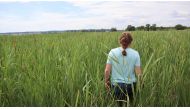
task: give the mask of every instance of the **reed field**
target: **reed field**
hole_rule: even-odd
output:
[[[104,86],[104,70],[106,63],[107,55],[111,49],[119,46],[118,42],[118,38],[121,34],[121,32],[66,32],[64,33],[31,35],[7,36],[0,35],[0,106],[86,106],[96,106],[100,107],[109,106],[117,106],[116,101],[114,101],[112,96],[108,95]],[[190,106],[190,31],[188,30],[178,31],[172,30],[170,31],[138,31],[132,32],[133,38],[132,47],[139,52],[141,58],[141,62],[143,73],[144,87],[138,87],[138,93],[135,97],[135,102],[133,106]],[[127,103],[127,106],[132,106],[131,104]]]

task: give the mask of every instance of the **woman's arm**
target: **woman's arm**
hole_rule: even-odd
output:
[[[106,64],[105,73],[105,86],[108,92],[109,90],[110,92],[110,76],[111,68],[111,64]]]
[[[141,67],[140,66],[136,66],[135,68],[135,72],[137,76],[140,75],[142,75]]]
[[[144,85],[142,77],[142,71],[140,66],[136,66],[135,68],[135,72],[138,78],[139,83],[140,81],[140,86],[143,87],[144,87]]]
[[[135,68],[135,72],[137,76],[140,81],[141,83],[142,81],[142,74],[141,67],[140,66],[136,66]]]

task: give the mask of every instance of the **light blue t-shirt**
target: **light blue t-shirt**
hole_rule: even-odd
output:
[[[111,82],[112,84],[121,83],[125,83],[130,84],[134,82],[136,82],[135,70],[135,66],[140,66],[140,58],[139,53],[135,50],[131,48],[126,48],[125,51],[127,52],[127,56],[123,56],[122,54],[123,48],[121,47],[117,47],[119,48],[115,48],[110,51],[108,55],[107,64],[111,64],[112,65],[111,74]]]

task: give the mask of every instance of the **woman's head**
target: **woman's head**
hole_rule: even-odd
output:
[[[131,43],[133,39],[131,34],[128,32],[123,32],[120,38],[119,37],[119,42],[124,49],[126,49]]]
[[[123,32],[120,38],[119,37],[119,42],[123,49],[126,49],[131,43],[133,39],[131,34],[128,32]],[[123,50],[122,53],[125,57],[126,55],[127,54],[125,50]]]

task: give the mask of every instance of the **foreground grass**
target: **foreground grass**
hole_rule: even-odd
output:
[[[108,33],[88,33],[79,32],[75,33],[49,34],[19,36],[4,36],[0,37],[0,106],[117,106],[111,96],[107,96],[104,86],[104,69],[107,57],[104,53],[108,53],[113,48],[118,47],[118,37],[122,34],[118,32]],[[143,71],[143,75],[145,86],[140,90],[140,94],[136,98],[136,102],[135,106],[190,106],[190,79],[189,81],[190,73],[190,53],[189,55],[190,49],[189,45],[190,39],[190,31],[177,31],[141,32],[137,31],[132,33],[134,37],[132,48],[138,50],[140,54]]]

